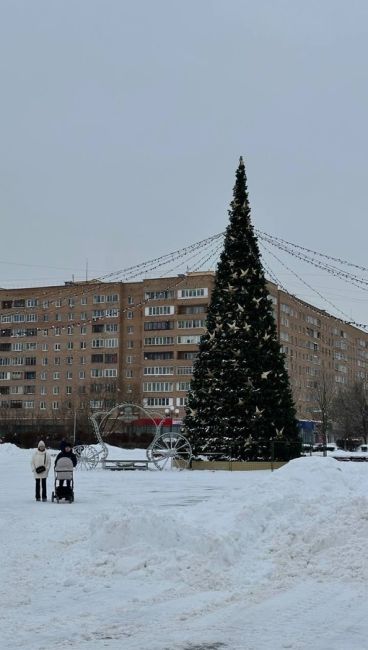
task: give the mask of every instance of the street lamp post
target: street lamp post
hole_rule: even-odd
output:
[[[170,431],[172,431],[173,425],[173,417],[174,415],[177,416],[179,415],[179,409],[174,407],[175,406],[171,406],[165,409],[165,416],[170,419]]]
[[[73,445],[74,447],[77,443],[77,425],[78,413],[82,412],[80,408],[76,408],[74,409],[73,420]]]

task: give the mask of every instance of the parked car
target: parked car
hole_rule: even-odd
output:
[[[325,450],[333,452],[338,450],[340,448],[335,444],[337,443],[328,443]]]
[[[326,451],[333,452],[338,450],[340,448],[335,444],[337,443],[330,442],[332,443],[327,443],[327,445],[323,445],[322,443],[317,443],[317,444],[313,446],[313,451],[321,452]]]
[[[356,451],[359,452],[363,453],[367,453],[368,451],[368,445],[366,444],[361,444],[357,449]]]
[[[321,443],[316,443],[313,447],[313,451],[315,452],[319,451],[323,451],[324,449],[324,445]]]
[[[314,445],[310,444],[303,443],[302,446],[301,455],[306,456],[304,455],[309,455],[313,450],[313,446]]]

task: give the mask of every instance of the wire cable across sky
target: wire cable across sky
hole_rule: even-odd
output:
[[[358,327],[368,330],[368,313],[366,303],[366,294],[368,290],[368,267],[297,244],[255,229],[258,239],[266,277],[276,284],[284,291],[320,309],[325,309],[332,315]],[[140,281],[146,278],[161,277],[165,278],[181,276],[189,272],[215,270],[223,247],[223,240],[225,233],[221,232],[177,250],[155,258],[92,278],[98,283]],[[356,319],[352,316],[352,305],[353,301],[363,303],[364,318]],[[0,283],[4,288],[11,288],[11,281]],[[77,275],[75,282],[85,281],[85,277]],[[29,277],[27,282],[23,286],[35,286]],[[342,293],[344,285],[349,285],[349,292]],[[87,284],[84,292],[95,291],[95,287],[90,289]],[[57,286],[55,286],[55,301],[59,298]],[[73,294],[73,282],[70,283],[70,298]],[[58,280],[50,284],[60,285],[62,281]],[[35,265],[27,265],[22,263],[21,266],[37,267]],[[351,287],[358,290],[354,295]],[[54,266],[53,269],[63,268]],[[39,268],[48,268],[41,265]],[[5,265],[10,263],[0,262]]]

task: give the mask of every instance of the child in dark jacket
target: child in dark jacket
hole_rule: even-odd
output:
[[[63,446],[64,446],[64,450],[60,451],[55,460],[55,466],[60,458],[66,457],[71,459],[73,463],[74,468],[77,464],[77,457],[74,453],[71,445],[69,442],[65,442]]]
[[[77,457],[74,453],[71,445],[69,442],[65,442],[64,450],[60,451],[55,460],[55,468],[60,458],[68,458],[72,459],[73,467],[76,467],[77,463]],[[60,486],[62,487],[64,483],[64,479],[60,479]],[[71,482],[67,480],[66,484],[68,488],[69,487]]]

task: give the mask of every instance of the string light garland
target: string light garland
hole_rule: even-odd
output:
[[[367,291],[368,281],[353,274],[349,273],[331,265],[323,263],[319,260],[313,259],[306,255],[302,255],[300,252],[290,249],[286,246],[276,242],[273,242],[271,238],[268,236],[261,239],[273,245],[280,250],[286,252],[300,260],[307,263],[336,277],[339,277],[350,284],[357,287],[363,291]]]
[[[273,253],[269,250],[268,250],[263,241],[262,245],[267,252],[273,257],[285,268],[294,275],[298,279],[308,288],[315,292],[321,299],[327,303],[346,318],[350,318],[347,314],[341,310],[333,303],[322,295],[320,292],[305,281],[294,271],[283,262]],[[303,302],[298,299],[294,294],[293,299],[300,305],[304,306]],[[309,307],[314,311],[320,314],[321,310],[319,310],[311,306]],[[351,321],[347,321],[343,321],[347,324],[351,324],[358,325]],[[282,290],[285,291],[281,284],[279,285]],[[337,317],[329,315],[335,318]]]
[[[170,291],[184,282],[188,273],[198,271],[211,262],[215,267],[223,246],[224,231],[185,247],[159,257],[109,273],[92,280],[72,282],[55,288],[55,292],[50,292],[50,287],[44,287],[33,291],[32,299],[45,302],[45,309],[66,307],[71,300],[85,298],[96,293],[101,288],[106,289],[107,283],[118,284],[141,278],[143,282],[157,272],[156,277],[164,277],[175,272],[178,277],[174,278],[163,291]],[[269,247],[274,248],[312,266],[364,291],[368,291],[368,279],[337,266],[347,267],[368,273],[368,268],[288,241],[279,237],[272,236],[260,230],[254,230],[263,249],[306,286],[313,291],[334,310],[344,316],[344,322],[368,330],[368,324],[358,323],[350,318],[332,302],[325,297],[282,261]],[[68,323],[57,321],[45,321],[43,326],[32,327],[33,322],[18,322],[19,329],[35,329],[39,331],[56,328],[67,329]],[[148,297],[138,303],[124,307],[116,307],[113,303],[109,303],[109,308],[117,311],[114,315],[119,316],[127,312],[140,309],[152,299]],[[0,312],[3,317],[31,313],[35,307],[23,307]],[[298,300],[296,296],[288,291],[277,278],[271,268],[266,267],[263,260],[266,274],[287,294]],[[107,314],[76,321],[67,321],[75,326],[81,326],[106,318]],[[178,271],[184,263],[186,267],[184,274]],[[3,289],[4,292],[11,294],[13,289]],[[18,296],[22,289],[16,289]],[[2,322],[2,329],[9,329],[3,327],[6,323]],[[343,319],[329,314],[338,320]],[[26,288],[28,296],[30,288]],[[70,305],[71,310],[76,305]],[[315,307],[316,312],[322,312]],[[302,305],[308,304],[300,301]]]
[[[272,239],[270,240],[275,241],[281,242],[288,245],[306,252],[312,253],[314,255],[322,257],[340,263],[340,264],[356,268],[365,272],[368,272],[368,268],[363,266],[358,265],[354,263],[322,253],[294,243],[288,241],[273,235],[272,236],[259,230],[255,230],[258,237],[262,239],[266,237]]]
[[[368,325],[365,323],[360,323],[351,318],[344,312],[305,281],[293,270],[284,263],[274,254],[273,254],[268,249],[268,253],[274,257],[277,261],[296,277],[302,283],[317,294],[322,300],[330,305],[335,310],[344,316],[344,319],[339,318],[339,320],[343,320],[346,324],[355,326],[364,329],[368,329]],[[331,274],[331,269],[330,265],[325,265],[316,260],[312,260],[294,251],[288,249],[287,247],[281,246],[268,235],[262,234],[262,237],[259,238],[263,245],[265,241],[273,245],[280,250],[287,252],[294,257],[295,257]],[[349,284],[357,287],[363,291],[367,290],[364,285],[368,284],[366,280],[362,278],[357,278],[341,271],[338,273],[332,272],[333,275],[342,279]],[[320,254],[321,256],[332,259],[337,260],[337,258],[331,258],[331,256]],[[352,280],[348,280],[350,276],[357,280],[359,284]],[[346,262],[347,265],[357,267],[357,265]],[[292,294],[294,299],[298,300],[296,296]],[[290,293],[283,287],[282,287],[285,292]],[[341,259],[341,263],[345,263],[345,261]],[[337,318],[337,317],[330,314],[331,317]]]
[[[32,323],[23,322],[19,324],[19,329],[23,329],[28,325],[29,329],[33,329],[40,331],[51,329],[59,329],[64,330],[74,326],[81,326],[92,323],[96,323],[99,320],[106,319],[106,315],[102,315],[78,321],[68,321],[69,325],[59,320],[54,322],[46,321],[43,327],[31,327]],[[153,299],[149,297],[139,302],[124,308],[120,308],[112,306],[109,308],[116,310],[116,317],[127,312],[133,312],[140,309]],[[201,266],[216,255],[222,246],[222,243],[215,248],[215,250],[211,249],[209,255],[203,255],[195,267],[189,270],[188,266],[187,272],[194,272],[201,268]],[[96,289],[96,285],[93,280],[93,285],[86,291],[75,293],[65,296],[65,291],[63,294],[58,293],[58,298],[53,300],[56,302],[62,295],[65,302],[71,298],[84,297],[89,293],[95,293]],[[178,287],[186,280],[187,274],[181,274],[174,281],[165,287],[162,291],[169,291]],[[186,250],[195,248],[197,250],[191,257],[198,257],[199,253],[203,251],[197,246],[186,247]],[[219,234],[204,241],[207,245],[211,244],[219,238]],[[20,313],[13,310],[6,315],[12,316]],[[97,287],[101,286],[106,288],[106,283],[98,283]],[[33,311],[33,307],[25,308],[23,310]],[[53,301],[48,298],[48,304]],[[8,328],[2,328],[3,331]]]
[[[101,287],[106,289],[106,277],[111,278],[118,273],[124,272],[127,279],[142,276],[146,278],[148,271],[154,271],[167,264],[168,260],[173,261],[173,255],[176,259],[180,258],[188,260],[186,257],[188,253],[193,251],[191,258],[194,258],[203,253],[203,247],[211,246],[213,242],[223,237],[221,233],[169,254],[129,268],[125,270],[108,274],[109,275],[84,283],[74,283],[69,287],[56,287],[56,293],[52,294],[46,291],[34,292],[32,297],[36,300],[42,301],[46,301],[48,306],[44,309],[48,309],[51,304],[60,309],[59,301],[67,306],[69,300],[88,296],[95,293]],[[11,316],[26,312],[31,312],[35,309],[32,307],[22,307],[21,311],[12,309],[10,312],[2,312],[2,317]],[[118,308],[119,313],[124,313],[128,311],[133,311],[138,308],[147,303],[148,299],[136,304],[122,309]],[[179,282],[176,280],[165,289],[166,290],[173,288],[184,281],[186,275],[180,274]],[[48,321],[44,327],[37,327],[38,331],[52,326]],[[95,321],[100,318],[98,317],[82,321],[85,323]],[[55,327],[60,326],[60,321],[55,321]],[[195,270],[201,268],[201,263],[196,265]],[[108,281],[118,284],[121,280]],[[11,293],[11,288],[4,291]],[[194,270],[188,267],[187,272]],[[133,277],[133,269],[136,270]]]

